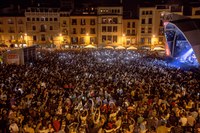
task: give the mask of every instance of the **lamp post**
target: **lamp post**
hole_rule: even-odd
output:
[[[60,48],[61,50],[61,46],[63,39],[63,37],[61,33],[59,35],[60,44]]]
[[[154,47],[156,39],[156,36],[154,35],[152,35],[151,42],[151,49]]]
[[[25,43],[28,47],[27,40],[27,33],[23,34],[25,35]]]
[[[89,34],[87,32],[86,35],[85,41],[86,45],[90,43],[88,43],[89,41]]]
[[[126,44],[126,38],[125,40],[126,35],[124,34],[123,33],[122,41],[122,45],[125,46]]]

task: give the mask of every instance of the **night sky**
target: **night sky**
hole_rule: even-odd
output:
[[[189,7],[189,2],[200,2],[200,0],[123,0],[123,5],[124,11],[132,12],[132,13],[134,17],[138,17],[138,10],[140,6],[145,6],[143,5],[149,6],[153,6],[156,4],[167,4],[165,3],[172,4],[178,4],[185,5]],[[0,8],[12,7],[9,5],[13,5],[15,8],[13,9],[16,9],[17,5],[20,5],[21,8],[25,9],[28,7],[34,7],[38,6],[38,3],[40,3],[40,6],[43,7],[60,7],[60,0],[0,0]],[[75,2],[75,7],[80,8],[78,7],[82,7],[82,5],[92,5],[96,6],[103,5],[119,5],[121,0],[74,0]],[[85,3],[89,3],[90,4],[85,4]],[[186,11],[187,13],[187,10]]]

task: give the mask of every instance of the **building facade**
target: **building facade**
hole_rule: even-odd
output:
[[[162,12],[169,12],[182,15],[183,13],[183,7],[178,5],[158,5],[154,7],[141,7],[139,10],[139,19],[129,18],[123,18],[123,6],[107,6],[91,7],[73,11],[63,11],[59,8],[27,8],[23,16],[0,16],[0,43],[3,43],[7,45],[14,44],[20,45],[25,44],[28,46],[35,44],[46,45],[55,45],[58,49],[66,45],[78,46],[93,45],[98,47],[111,46],[123,46],[127,47],[133,45],[135,46],[148,45],[152,47],[165,44],[164,29],[162,19]],[[191,17],[199,18],[200,11],[199,7],[192,8],[192,13]]]
[[[123,41],[122,43],[123,37],[123,29],[122,31],[123,25],[122,27],[123,21],[123,17],[122,19],[123,12],[123,8],[121,7],[109,7],[103,6],[105,7],[98,7],[97,11],[98,21],[98,44],[101,46],[110,45],[114,46],[119,45],[123,45]]]
[[[123,19],[123,34],[124,40],[123,44],[124,42],[126,47],[127,46],[133,45],[137,46],[138,42],[137,44],[137,36],[138,30],[137,32],[138,28],[138,19],[128,18],[130,19]]]
[[[139,16],[138,33],[138,45],[148,45],[151,47],[153,47],[159,45],[163,45],[165,44],[164,29],[162,19],[162,12],[169,12],[181,15],[183,15],[183,7],[178,5],[158,5],[154,7],[141,7],[139,11]]]

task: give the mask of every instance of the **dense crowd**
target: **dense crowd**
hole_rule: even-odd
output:
[[[44,50],[38,52],[37,61],[24,65],[0,65],[0,133],[24,133],[51,133],[55,132],[62,133],[152,133],[200,133],[200,110],[199,105],[200,83],[200,75],[196,72],[183,70],[169,65],[166,61],[151,57],[146,54],[133,51],[119,50],[78,50],[48,51]]]

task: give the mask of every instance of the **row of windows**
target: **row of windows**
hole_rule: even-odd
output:
[[[120,9],[101,9],[100,12],[103,13],[120,13]]]
[[[118,32],[118,27],[116,26],[102,26],[102,32]]]
[[[41,32],[46,32],[47,30],[47,26],[45,25],[41,25],[39,28]],[[32,26],[32,30],[35,31],[37,30],[37,27],[36,26]],[[52,27],[54,26],[49,26],[49,30],[56,30]]]
[[[85,38],[83,37],[82,36],[79,40],[78,37],[71,37],[71,42],[72,44],[76,44],[80,43],[81,44],[85,44],[86,42]],[[88,43],[93,44],[97,42],[95,41],[97,41],[95,37],[89,37],[90,42]]]
[[[135,28],[135,22],[132,22],[132,26],[131,27],[131,22],[128,22],[127,24],[127,28]]]
[[[132,30],[127,30],[126,34],[127,36],[132,35],[136,35],[136,31],[134,30],[130,31]]]
[[[58,18],[48,18],[44,17],[38,18],[40,17],[35,18],[31,18],[27,17],[27,21],[58,21]]]
[[[118,24],[118,18],[116,17],[112,18],[112,17],[105,18],[107,17],[103,17],[102,20],[102,24]]]
[[[152,18],[148,18],[148,21],[145,20],[147,19],[142,19],[141,24],[152,24]]]
[[[15,33],[15,31],[14,27],[9,27],[6,31],[9,33]],[[18,32],[18,33],[23,32],[24,32],[23,28],[19,27]],[[0,33],[4,33],[4,31],[1,27],[0,29]]]
[[[117,41],[117,36],[115,35],[111,36],[113,35],[102,35],[102,42],[107,42],[105,41],[116,43]]]
[[[81,19],[80,21],[80,25],[86,25],[86,19]],[[90,19],[90,25],[95,25],[96,24],[95,19]],[[77,25],[78,23],[77,24],[77,19],[72,19],[72,23],[71,21],[72,25]]]
[[[152,15],[153,13],[153,11],[142,11],[142,15]]]
[[[145,28],[141,28],[141,33],[152,33],[152,28],[150,26],[146,31]]]
[[[14,24],[14,20],[12,19],[8,19],[7,22],[7,24]],[[24,24],[22,20],[20,19],[16,22],[19,24]],[[0,19],[0,24],[4,24],[2,19],[1,21]]]
[[[95,28],[90,28],[90,34],[96,34],[96,32]],[[86,28],[81,28],[80,33],[81,34],[86,34]],[[77,34],[78,33],[76,28],[73,28],[72,30],[72,34]]]

